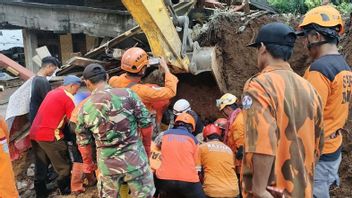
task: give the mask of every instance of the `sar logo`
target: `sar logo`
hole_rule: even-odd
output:
[[[252,102],[253,102],[251,97],[247,95],[245,95],[242,100],[242,105],[244,109],[248,109],[251,108],[252,104]]]

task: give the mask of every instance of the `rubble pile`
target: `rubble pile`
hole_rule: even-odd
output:
[[[221,52],[223,59],[223,64],[221,69],[223,77],[226,81],[227,87],[230,92],[240,96],[242,92],[244,84],[251,76],[258,72],[256,65],[256,53],[255,49],[245,47],[255,38],[258,29],[263,25],[272,22],[283,22],[289,24],[295,28],[301,20],[299,16],[287,15],[271,15],[261,11],[247,15],[240,13],[234,13],[222,12],[216,13],[208,24],[204,25],[196,39],[200,42],[201,46],[212,46],[217,45]],[[331,193],[332,197],[350,197],[352,193],[350,186],[352,185],[352,143],[352,134],[345,134],[343,149],[343,160],[340,168],[341,184],[340,188],[331,189]],[[302,75],[311,62],[311,61],[302,40],[298,39],[296,42],[293,55],[289,61],[292,67],[298,74]],[[340,46],[341,48],[341,53],[345,55],[349,64],[352,65],[352,32],[350,31],[342,38]],[[346,129],[352,129],[352,114],[350,114]]]

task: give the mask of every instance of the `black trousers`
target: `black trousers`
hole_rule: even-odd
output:
[[[202,186],[200,182],[195,182],[197,183],[179,181],[171,180],[165,180],[157,179],[156,184],[157,189],[160,193],[160,197],[163,198],[205,198],[205,195]]]
[[[60,141],[48,142],[36,141],[32,141],[32,147],[35,158],[35,187],[37,192],[43,191],[44,195],[46,190],[45,183],[48,171],[48,167],[51,162],[54,169],[58,175],[57,182],[59,187],[61,191],[63,191],[68,188],[69,188],[70,184],[70,179],[71,163],[69,159],[67,145],[63,140],[58,140]]]

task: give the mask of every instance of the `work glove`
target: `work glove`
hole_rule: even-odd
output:
[[[78,148],[82,156],[83,164],[83,172],[88,174],[94,172],[97,168],[94,162],[93,161],[92,154],[92,150],[91,145],[87,145],[83,146],[78,146]]]
[[[149,160],[151,147],[152,135],[152,126],[150,126],[146,128],[142,128],[140,129],[142,137],[142,141],[147,155]]]

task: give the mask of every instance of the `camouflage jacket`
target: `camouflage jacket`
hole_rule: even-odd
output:
[[[151,123],[150,114],[144,105],[133,91],[129,89],[114,89],[108,86],[103,89],[95,90],[83,106],[79,112],[76,131],[77,135],[77,144],[82,145],[90,144],[93,134],[97,148],[97,159],[98,167],[103,175],[115,175],[133,171],[140,168],[148,165],[148,160],[140,137],[138,132],[138,128],[143,128],[148,127]]]

